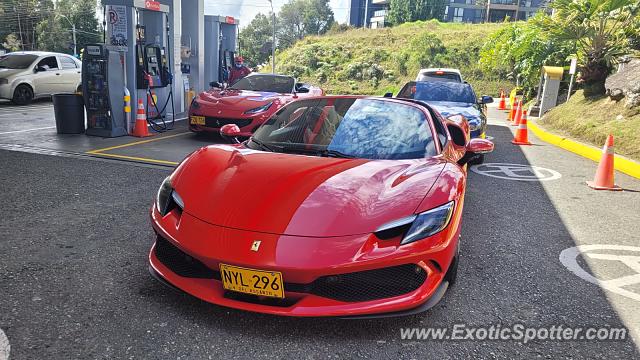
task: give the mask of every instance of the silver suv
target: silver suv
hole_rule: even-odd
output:
[[[29,51],[9,53],[0,57],[0,98],[8,99],[19,105],[29,104],[35,98],[50,96],[57,93],[72,93],[77,91],[81,84],[81,61],[67,54],[47,52]]]

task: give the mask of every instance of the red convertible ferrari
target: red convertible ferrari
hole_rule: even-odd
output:
[[[189,130],[196,132],[201,132],[205,131],[218,132],[221,127],[227,124],[235,124],[241,129],[241,136],[248,137],[261,125],[284,105],[298,98],[323,95],[323,90],[307,84],[297,83],[293,77],[280,75],[266,74],[252,74],[224,89],[214,88],[201,94],[192,101],[189,111]]]
[[[456,278],[466,178],[466,164],[474,155],[493,151],[493,143],[484,139],[469,139],[462,120],[455,122],[444,119],[428,105],[415,100],[349,96],[328,96],[295,101],[282,108],[242,144],[205,146],[187,157],[161,185],[151,212],[151,220],[157,236],[149,255],[151,273],[162,282],[208,302],[239,309],[280,315],[301,316],[378,317],[418,313],[435,305]],[[227,125],[220,131],[224,136],[234,138],[242,133],[236,125]]]

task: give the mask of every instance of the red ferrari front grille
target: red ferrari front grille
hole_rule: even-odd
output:
[[[251,118],[247,119],[235,119],[225,118],[211,117],[207,116],[205,119],[205,126],[214,128],[218,128],[228,124],[234,124],[241,128],[251,124],[252,120]]]
[[[387,298],[402,295],[416,290],[424,283],[427,277],[426,270],[415,264],[405,264],[397,266],[335,275],[323,276],[308,284],[284,283],[285,292],[306,293],[345,302],[360,302]],[[201,262],[185,253],[163,238],[158,236],[156,243],[155,251],[157,259],[177,275],[188,278],[206,278],[220,280],[220,272],[207,267]],[[289,296],[287,300],[268,300],[265,304],[265,299],[257,296],[226,292],[225,297],[239,301],[276,306],[290,306],[298,300]]]

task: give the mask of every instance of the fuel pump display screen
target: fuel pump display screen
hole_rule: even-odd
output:
[[[147,54],[146,54],[148,65],[148,66],[147,70],[150,75],[155,76],[159,76],[160,72],[157,55],[156,52],[156,48],[152,47],[147,47],[146,50]]]

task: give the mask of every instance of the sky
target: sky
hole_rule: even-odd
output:
[[[232,16],[240,19],[240,28],[245,26],[260,12],[267,14],[270,10],[270,4],[268,0],[205,0],[205,15],[215,15]],[[343,23],[347,23],[348,14],[349,0],[330,0],[330,5],[334,13],[336,21]],[[272,0],[276,14],[282,5],[290,0]]]

